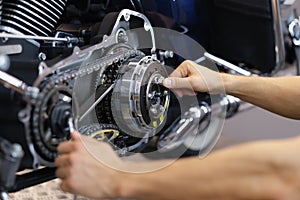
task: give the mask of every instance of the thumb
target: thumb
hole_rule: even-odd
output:
[[[71,137],[73,141],[79,141],[80,139],[80,135],[77,131],[73,131],[75,132],[72,132]]]
[[[173,89],[192,89],[192,87],[190,83],[190,79],[188,77],[184,78],[172,77],[168,77],[170,78],[166,78],[163,82],[163,85],[168,88]]]

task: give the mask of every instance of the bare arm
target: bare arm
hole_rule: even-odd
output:
[[[106,144],[94,141],[90,138],[82,137],[85,145],[89,147],[93,146],[98,150],[85,148],[82,142],[77,138],[73,136],[73,141],[60,144],[59,149],[62,155],[55,161],[58,167],[56,175],[63,180],[61,187],[64,191],[79,194],[93,198],[114,198],[119,197],[141,199],[232,199],[300,199],[300,162],[297,158],[300,152],[299,148],[300,138],[296,138],[282,141],[267,141],[232,147],[212,154],[208,157],[202,160],[196,157],[176,160],[176,162],[165,168],[148,173],[135,174],[118,171],[106,166],[107,160],[95,159],[95,153],[103,157],[108,158],[111,163],[115,162],[115,167],[121,167],[123,170],[127,168],[142,168],[162,161],[137,163],[121,162]]]
[[[269,141],[238,146],[230,148],[214,153],[202,161],[195,157],[194,158],[180,159],[171,166],[152,173],[137,175],[124,175],[126,182],[123,183],[123,191],[126,197],[137,197],[143,199],[226,199],[234,200],[235,199],[298,199],[300,196],[299,190],[300,185],[299,176],[300,164],[299,159],[294,160],[293,156],[286,156],[293,151],[299,151],[298,147],[300,140],[295,141],[289,140],[283,142]]]
[[[295,119],[300,119],[300,77],[296,76],[292,77],[271,77],[273,78],[265,77],[248,77],[233,75],[222,73],[218,73],[196,64],[190,61],[185,61],[172,73],[170,78],[164,81],[165,86],[179,90],[180,95],[184,93],[184,88],[189,87],[194,90],[200,92],[206,92],[215,93],[226,92],[226,93],[237,97],[245,101],[253,104],[283,116]]]
[[[222,75],[222,78],[224,81],[226,92],[243,100],[283,116],[295,119],[300,119],[300,77],[296,76],[292,77],[278,77],[274,78],[264,77],[247,77],[226,75]]]

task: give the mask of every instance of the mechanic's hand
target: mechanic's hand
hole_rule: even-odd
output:
[[[194,62],[186,60],[170,75],[171,76],[163,81],[163,85],[168,88],[174,89],[176,93],[180,96],[184,95],[182,94],[192,95],[196,92],[206,92],[214,94],[219,93],[223,93],[224,89],[223,82],[221,78],[222,74],[219,73],[199,65]]]
[[[81,136],[75,131],[72,135],[72,141],[67,141],[59,144],[58,149],[59,155],[55,162],[57,167],[56,176],[62,180],[60,188],[64,191],[92,198],[112,198],[116,197],[118,189],[118,173],[107,165],[114,165],[113,168],[120,164],[120,160],[119,159],[108,144],[94,140],[85,136]]]

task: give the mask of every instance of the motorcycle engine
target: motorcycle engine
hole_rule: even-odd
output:
[[[162,86],[162,81],[168,76],[170,69],[164,64],[169,58],[172,62],[173,53],[162,48],[158,49],[154,30],[148,18],[143,13],[123,8],[132,8],[132,1],[111,1],[107,0],[81,1],[54,0],[50,1],[17,0],[17,1],[1,0],[0,4],[1,12],[0,23],[0,54],[8,54],[10,61],[10,69],[6,72],[0,70],[0,80],[4,86],[13,89],[11,93],[5,88],[0,88],[1,96],[1,113],[0,126],[3,131],[0,135],[11,142],[20,143],[25,153],[25,157],[22,161],[20,169],[27,168],[37,169],[39,166],[54,167],[54,161],[58,154],[56,149],[59,143],[70,139],[70,133],[74,126],[80,133],[102,141],[108,142],[120,156],[142,151],[154,137],[158,138],[157,149],[175,149],[179,145],[183,144],[187,135],[200,136],[196,145],[197,149],[199,145],[208,149],[202,152],[208,152],[215,143],[220,131],[214,131],[209,137],[198,133],[204,130],[210,124],[211,107],[212,101],[208,99],[208,95],[203,94],[200,101],[195,100],[183,109],[179,108],[178,104],[172,105],[177,114],[172,113],[170,118],[174,123],[167,122],[167,117],[170,110],[171,92]],[[223,102],[219,113],[224,112]],[[217,104],[221,102],[218,97]],[[16,118],[20,123],[16,123]]]
[[[138,50],[137,39],[125,32],[138,24],[145,24],[145,34],[154,34],[148,28],[152,29],[147,18],[139,13],[129,10],[124,10],[119,13],[114,13],[102,20],[101,28],[97,29],[97,34],[91,33],[91,29],[98,27],[94,22],[87,25],[79,24],[75,22],[62,17],[78,6],[66,0],[42,1],[30,1],[22,0],[14,1],[2,0],[1,5],[1,23],[0,30],[2,31],[0,53],[9,55],[11,62],[11,71],[16,72],[15,68],[31,66],[30,72],[38,69],[37,78],[33,79],[33,86],[21,91],[23,108],[18,113],[18,117],[25,127],[26,147],[32,156],[32,167],[36,168],[41,165],[52,167],[57,154],[56,147],[62,141],[70,139],[70,123],[74,124],[81,133],[110,143],[120,155],[142,149],[149,141],[164,125],[169,105],[169,91],[161,85],[163,79],[168,76],[167,71],[157,56],[155,46],[147,53]],[[94,37],[102,41],[92,45],[91,41]],[[110,31],[103,32],[103,25]]]

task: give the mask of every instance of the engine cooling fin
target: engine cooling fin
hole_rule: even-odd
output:
[[[48,36],[52,33],[64,12],[67,0],[53,0],[49,1],[45,0],[38,1],[32,0],[18,0],[14,1],[4,0],[0,0],[1,25],[1,29],[8,32],[15,33],[21,33],[26,35],[43,36]]]

